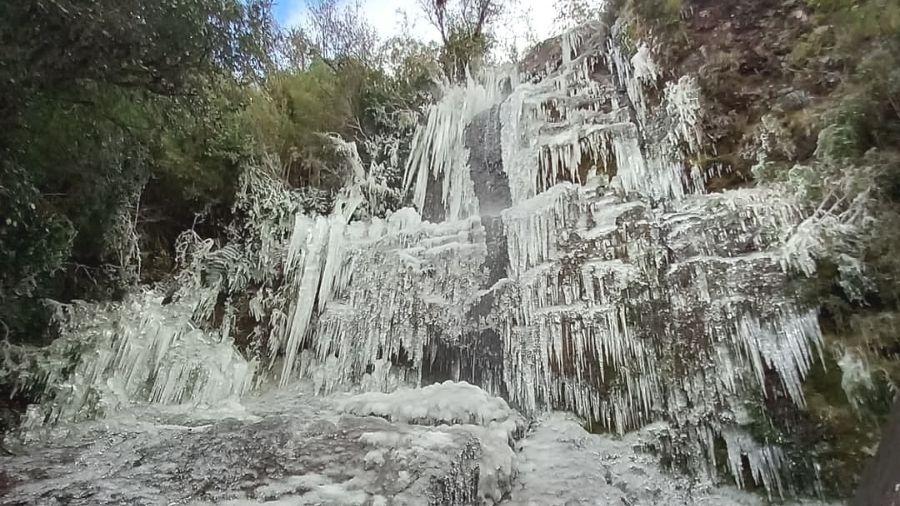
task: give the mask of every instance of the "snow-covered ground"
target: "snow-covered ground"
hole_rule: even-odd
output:
[[[29,432],[30,443],[5,442],[14,455],[0,457],[0,504],[61,504],[84,505],[111,504],[252,504],[259,503],[349,505],[406,504],[470,504],[499,502],[510,490],[515,468],[515,454],[509,442],[524,426],[518,414],[503,401],[465,383],[449,383],[389,394],[342,395],[323,398],[309,394],[307,388],[279,389],[241,403],[235,401],[214,407],[141,407],[120,411],[107,419]]]
[[[651,439],[650,428],[629,434],[622,438],[588,433],[576,417],[559,412],[546,415],[527,436],[523,442],[518,464],[519,476],[508,503],[518,505],[702,505],[755,505],[763,503],[762,498],[730,487],[716,487],[706,483],[693,483],[690,479],[665,472],[660,467],[657,456],[641,452],[640,448]]]
[[[371,393],[317,397],[300,387],[277,389],[242,403],[234,401],[214,407],[137,407],[116,413],[112,418],[30,432],[30,443],[5,442],[15,455],[0,457],[0,504],[143,505],[169,504],[400,505],[438,504],[593,505],[752,505],[764,503],[761,496],[696,482],[661,470],[656,456],[640,451],[644,443],[652,439],[653,426],[621,438],[587,433],[577,418],[563,413],[546,414],[526,432],[523,419],[504,401],[466,383],[449,382],[418,389],[401,389],[391,394]]]

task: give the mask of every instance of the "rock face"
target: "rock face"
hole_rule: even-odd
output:
[[[873,504],[880,504],[894,506],[900,504],[900,466],[897,466],[897,452],[900,447],[900,398],[895,402],[890,420],[886,424],[878,453],[870,464],[865,474],[852,504],[859,506]]]
[[[760,485],[773,497],[816,485],[785,480],[785,469],[814,463],[787,462],[778,444],[747,432],[768,399],[804,407],[802,385],[822,341],[814,307],[805,306],[788,288],[797,264],[808,261],[794,239],[807,215],[790,196],[764,188],[705,194],[705,181],[723,168],[695,163],[708,151],[700,93],[692,75],[665,79],[648,46],[626,44],[625,26],[594,23],[559,37],[543,65],[493,71],[448,90],[414,137],[405,182],[415,205],[383,219],[350,221],[364,194],[362,183],[344,195],[331,215],[314,217],[259,205],[253,234],[262,246],[235,245],[197,255],[182,288],[180,313],[147,294],[148,303],[166,318],[130,320],[120,308],[90,327],[105,346],[103,354],[83,356],[72,391],[119,395],[119,401],[210,402],[211,391],[224,398],[245,393],[254,379],[268,379],[252,361],[232,353],[228,317],[216,333],[192,332],[188,323],[208,314],[220,295],[260,284],[249,304],[258,325],[254,332],[258,356],[282,387],[302,377],[324,394],[354,387],[383,392],[405,383],[424,385],[445,380],[467,381],[504,398],[529,417],[550,409],[572,410],[597,427],[622,434],[657,423],[652,447],[673,467],[704,478],[730,474],[738,485]],[[211,446],[221,447],[225,466],[184,483],[184,470],[173,469],[166,479],[178,497],[217,501],[234,497],[235,487],[254,499],[270,494],[260,480],[272,469],[284,476],[306,476],[276,487],[319,494],[346,482],[372,496],[425,496],[456,504],[502,497],[510,477],[486,482],[471,431],[442,430],[440,436],[351,418],[332,421],[319,437],[309,425],[317,416],[268,425],[266,419],[218,427],[213,441],[194,429],[168,431],[161,446],[144,441],[130,471],[114,471],[112,479],[140,480],[141,458],[160,464],[168,452],[184,452],[187,461]],[[378,463],[380,478],[366,466],[383,458],[366,450],[366,441],[395,441],[431,439],[442,444],[410,446],[405,464]],[[191,356],[170,375],[166,363],[201,339],[225,361],[217,368]],[[407,466],[433,460],[408,488],[387,490]],[[62,392],[53,413],[81,413],[88,397]],[[325,454],[341,455],[355,466],[351,473],[319,460]],[[230,484],[221,497],[209,483],[223,472]],[[258,432],[266,435],[261,447],[243,446]],[[328,481],[311,481],[309,468],[321,469]],[[32,476],[24,459],[15,463],[24,477]],[[86,455],[100,455],[107,448],[96,442]],[[250,464],[239,464],[239,454],[255,454]],[[172,378],[148,391],[137,386]],[[145,368],[133,366],[140,357],[152,357]],[[85,482],[87,495],[106,493]],[[258,190],[271,203],[277,191]],[[382,416],[381,409],[354,411]]]

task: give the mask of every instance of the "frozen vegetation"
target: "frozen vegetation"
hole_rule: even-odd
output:
[[[802,385],[823,344],[815,310],[788,289],[791,276],[810,275],[823,237],[851,237],[859,218],[855,207],[809,210],[774,186],[705,194],[706,173],[692,161],[707,149],[698,84],[692,76],[664,77],[649,45],[623,46],[625,27],[590,24],[559,37],[561,57],[538,72],[490,71],[445,90],[413,140],[405,181],[414,206],[380,218],[357,219],[363,206],[378,209],[378,184],[366,175],[353,146],[335,141],[354,168],[355,183],[342,192],[329,216],[309,212],[309,203],[258,173],[245,174],[231,244],[218,249],[187,232],[181,243],[182,272],[173,287],[150,287],[110,306],[79,304],[61,309],[59,356],[25,360],[34,350],[5,350],[19,358],[22,387],[44,389],[46,402],[32,407],[15,456],[1,458],[12,488],[8,504],[69,500],[71,504],[280,501],[285,504],[445,504],[752,504],[793,494],[779,443],[750,434],[751,414],[773,395],[801,408],[806,405]],[[248,292],[252,332],[236,347],[237,299]],[[859,386],[859,360],[849,355],[842,362],[848,394]],[[721,483],[762,490],[754,495]],[[584,422],[606,434],[587,434]],[[525,420],[537,421],[526,436]]]

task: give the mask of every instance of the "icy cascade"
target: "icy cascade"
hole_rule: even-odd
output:
[[[429,109],[425,126],[418,129],[413,140],[404,178],[404,191],[412,190],[414,206],[420,210],[425,209],[430,182],[439,181],[440,191],[434,192],[435,206],[442,211],[440,218],[451,221],[468,218],[479,214],[468,164],[469,152],[465,144],[465,129],[478,114],[501,102],[517,82],[517,72],[509,67],[487,71],[476,78],[468,75],[464,84],[456,86],[445,85],[443,98]]]
[[[783,289],[786,281],[778,239],[803,217],[790,201],[763,190],[748,190],[688,199],[665,211],[610,195],[592,198],[589,191],[566,183],[503,213],[507,229],[511,276],[518,282],[502,296],[510,300],[499,305],[511,309],[503,317],[507,351],[527,354],[507,366],[510,398],[532,411],[543,404],[573,406],[621,432],[644,423],[653,410],[662,408],[668,395],[662,393],[661,368],[682,367],[700,359],[684,373],[714,365],[717,385],[711,385],[712,399],[723,400],[724,394],[735,394],[744,372],[739,365],[750,364],[758,388],[764,392],[766,367],[779,371],[786,394],[802,406],[801,382],[812,361],[813,348],[821,341],[814,312],[798,310]],[[580,383],[603,382],[606,392],[579,390]],[[557,383],[561,370],[575,376],[562,384]],[[537,378],[524,371],[532,366]],[[688,402],[699,401],[688,391]]]
[[[575,411],[621,434],[661,419],[667,422],[674,453],[691,455],[694,470],[716,473],[715,439],[728,447],[728,468],[741,485],[745,458],[753,479],[772,493],[783,494],[781,450],[767,442],[757,442],[741,431],[745,403],[761,403],[766,396],[783,396],[802,408],[805,402],[801,386],[822,342],[815,309],[801,305],[787,289],[793,236],[807,214],[793,200],[774,190],[754,189],[703,196],[706,175],[690,161],[705,149],[700,100],[695,79],[686,75],[665,84],[646,44],[629,57],[622,43],[626,27],[618,23],[609,32],[601,24],[582,27],[560,37],[560,61],[514,88],[497,113],[485,111],[453,131],[481,129],[474,141],[491,139],[490,121],[498,121],[503,168],[512,205],[501,213],[502,231],[486,228],[487,254],[499,246],[508,260],[505,279],[484,286],[480,296],[488,304],[469,321],[471,334],[490,327],[502,342],[502,363],[491,365],[502,380],[489,386],[526,412],[538,412],[552,406]],[[471,151],[468,166],[452,177],[482,178],[482,172],[495,170],[483,157]],[[430,194],[444,194],[448,175],[421,182]]]
[[[94,372],[88,384],[122,385],[128,399],[173,402],[224,399],[244,392],[254,373],[254,362],[243,359],[230,342],[238,297],[245,296],[254,327],[243,355],[259,355],[282,386],[300,378],[311,380],[319,393],[354,388],[384,392],[404,383],[425,384],[451,379],[471,381],[530,415],[552,408],[571,410],[620,434],[665,421],[657,442],[663,454],[686,457],[692,471],[716,474],[716,440],[727,446],[727,467],[741,485],[746,459],[752,479],[774,494],[790,487],[780,477],[784,458],[773,442],[752,440],[740,427],[747,422],[745,404],[760,406],[767,396],[783,397],[803,407],[802,383],[822,341],[814,308],[802,306],[788,290],[788,269],[798,263],[796,233],[808,215],[791,198],[773,190],[755,189],[704,195],[705,175],[690,161],[705,149],[697,82],[687,75],[664,84],[650,47],[638,44],[633,56],[624,51],[623,26],[586,25],[559,38],[560,57],[523,81],[506,72],[488,74],[448,90],[416,135],[404,180],[418,209],[403,209],[383,219],[351,220],[365,199],[365,179],[356,164],[356,182],[340,196],[330,216],[312,216],[289,193],[263,177],[250,177],[237,206],[246,223],[233,232],[235,242],[214,250],[212,241],[185,240],[184,282],[171,301],[143,299],[134,315],[170,315],[162,325],[116,310],[114,321],[122,322],[99,355],[87,355],[79,367]],[[160,354],[167,358],[148,369],[137,362]],[[369,410],[380,398],[375,394],[355,409]],[[104,360],[106,349],[122,359]],[[136,385],[153,384],[146,394]]]
[[[322,276],[321,284],[309,283],[310,293],[298,292],[294,305],[307,304],[302,315],[309,318],[312,304],[317,300],[314,328],[285,326],[288,348],[295,351],[302,341],[314,360],[302,364],[301,375],[313,379],[321,391],[329,391],[361,382],[382,383],[388,379],[393,364],[403,359],[413,365],[411,380],[419,383],[427,347],[437,338],[450,342],[458,342],[465,326],[467,310],[475,296],[485,254],[484,231],[477,218],[438,224],[424,223],[412,209],[405,209],[384,220],[353,223],[344,227],[341,234],[330,233],[325,271],[330,275]],[[287,355],[282,383],[289,379],[292,356]],[[302,269],[316,273],[317,267],[306,264]],[[320,262],[317,258],[308,255],[309,262]]]
[[[269,342],[269,351],[273,355],[283,351],[284,357],[280,382],[282,386],[286,385],[297,362],[299,351],[310,325],[317,304],[321,306],[329,302],[343,253],[343,237],[346,226],[362,199],[358,194],[353,194],[336,202],[334,212],[329,216],[312,219],[299,212],[296,216],[284,265],[285,289],[293,295],[284,318],[275,320],[276,330]]]
[[[681,198],[686,194],[702,191],[705,175],[685,160],[701,150],[704,138],[701,126],[701,108],[696,80],[686,76],[666,84],[660,106],[649,108],[645,88],[655,92],[661,75],[647,46],[643,44],[632,58],[627,58],[621,45],[625,27],[617,24],[610,32],[603,24],[587,24],[560,37],[561,64],[517,87],[501,107],[503,130],[503,165],[509,177],[513,203],[517,204],[563,181],[582,183],[593,177],[613,178],[625,192],[636,192],[653,199]]]
[[[800,306],[786,290],[787,276],[782,267],[784,238],[803,215],[791,201],[767,190],[745,190],[685,199],[665,209],[613,195],[592,195],[592,190],[565,183],[505,212],[512,283],[506,284],[497,296],[497,318],[504,331],[504,380],[510,401],[527,411],[539,411],[546,406],[558,406],[578,412],[621,434],[657,420],[665,420],[688,448],[701,468],[715,470],[714,437],[722,437],[729,450],[730,469],[740,481],[741,458],[746,456],[755,479],[770,490],[781,493],[779,449],[738,436],[737,426],[744,401],[756,402],[773,392],[803,406],[802,382],[816,357],[821,341],[816,312]]]

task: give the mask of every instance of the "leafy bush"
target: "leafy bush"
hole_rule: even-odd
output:
[[[47,315],[42,306],[33,302],[32,298],[54,273],[61,270],[70,253],[74,231],[69,221],[48,211],[27,174],[22,168],[7,162],[0,169],[0,225],[0,302],[5,310],[0,318],[0,339],[26,334],[40,333],[47,319]]]

